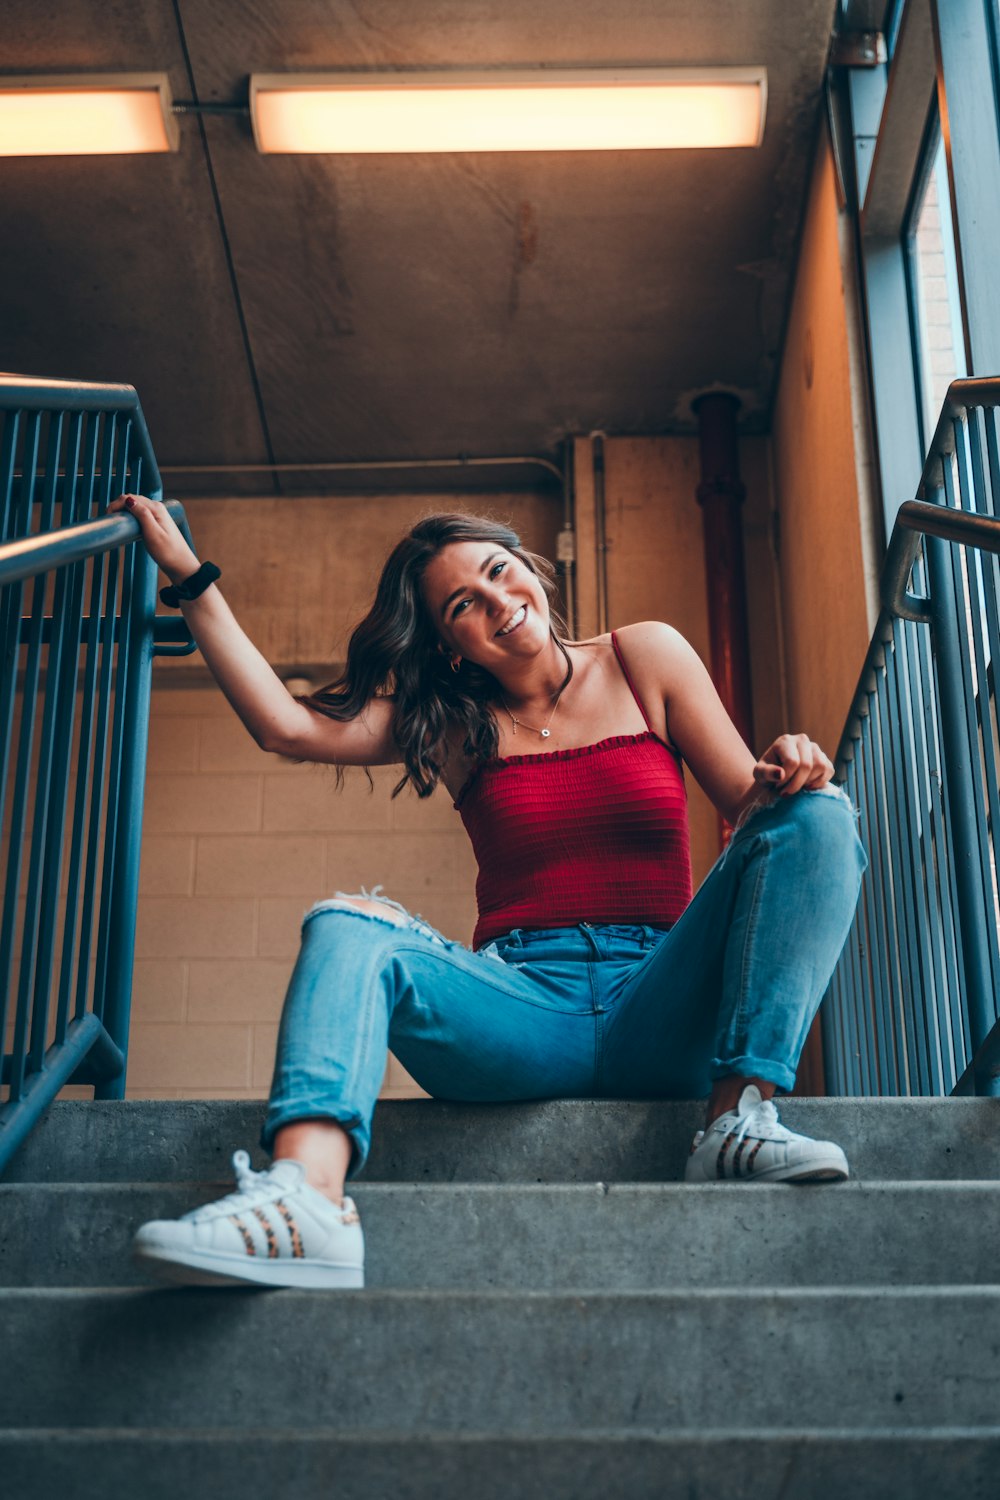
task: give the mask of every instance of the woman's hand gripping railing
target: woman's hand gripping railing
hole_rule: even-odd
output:
[[[33,535],[0,545],[0,587],[30,578],[113,551],[140,539],[139,523],[126,510],[41,535]],[[180,656],[192,654],[197,646],[183,618],[176,615],[158,616],[154,620],[154,656]],[[193,542],[183,506],[177,501],[167,501],[165,507],[193,550]]]

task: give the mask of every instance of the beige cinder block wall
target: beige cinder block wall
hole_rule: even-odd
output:
[[[780,519],[780,580],[790,728],[810,733],[833,756],[848,712],[877,613],[877,575],[882,547],[872,471],[872,445],[867,423],[859,311],[856,303],[850,221],[838,205],[832,154],[825,132],[817,147],[772,426],[774,481]]]
[[[214,685],[191,685],[192,657],[157,664],[152,707],[128,1087],[130,1097],[259,1097],[268,1091],[280,1008],[297,949],[301,918],[313,901],[333,892],[377,885],[456,939],[470,940],[475,916],[475,865],[459,819],[444,791],[424,802],[407,793],[392,801],[397,768],[375,768],[372,793],[361,770],[349,770],[338,793],[333,768],[292,765],[259,750]],[[485,512],[512,521],[530,547],[552,557],[562,513],[560,495],[522,494],[190,501],[186,507],[199,552],[223,568],[222,588],[246,631],[277,669],[343,661],[349,630],[368,608],[383,560],[395,541],[422,515],[443,509]],[[386,1077],[386,1094],[412,1093],[415,1087],[394,1061]]]

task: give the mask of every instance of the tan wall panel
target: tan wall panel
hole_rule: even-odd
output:
[[[855,311],[848,297],[843,270],[846,237],[837,201],[834,168],[825,135],[818,151],[808,205],[773,422],[772,442],[776,491],[780,510],[780,568],[790,729],[807,732],[833,754],[836,749],[870,637],[874,566],[867,445],[859,420]]]
[[[224,570],[220,586],[241,623],[268,661],[276,665],[343,661],[350,630],[369,609],[382,564],[394,545],[420,517],[443,510],[488,515],[513,525],[529,548],[553,558],[562,512],[561,493],[553,486],[551,491],[484,495],[379,496],[258,500],[186,500],[185,508],[200,557],[212,559]],[[188,658],[162,664],[166,672],[191,663]]]

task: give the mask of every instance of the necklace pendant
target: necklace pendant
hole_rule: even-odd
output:
[[[547,728],[540,730],[540,734],[542,738],[546,738],[550,737],[551,731]]]

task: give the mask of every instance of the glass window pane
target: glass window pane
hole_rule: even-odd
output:
[[[923,417],[924,445],[929,445],[950,381],[966,374],[966,367],[954,236],[943,142],[939,133],[930,171],[912,217],[910,242],[915,328]]]

